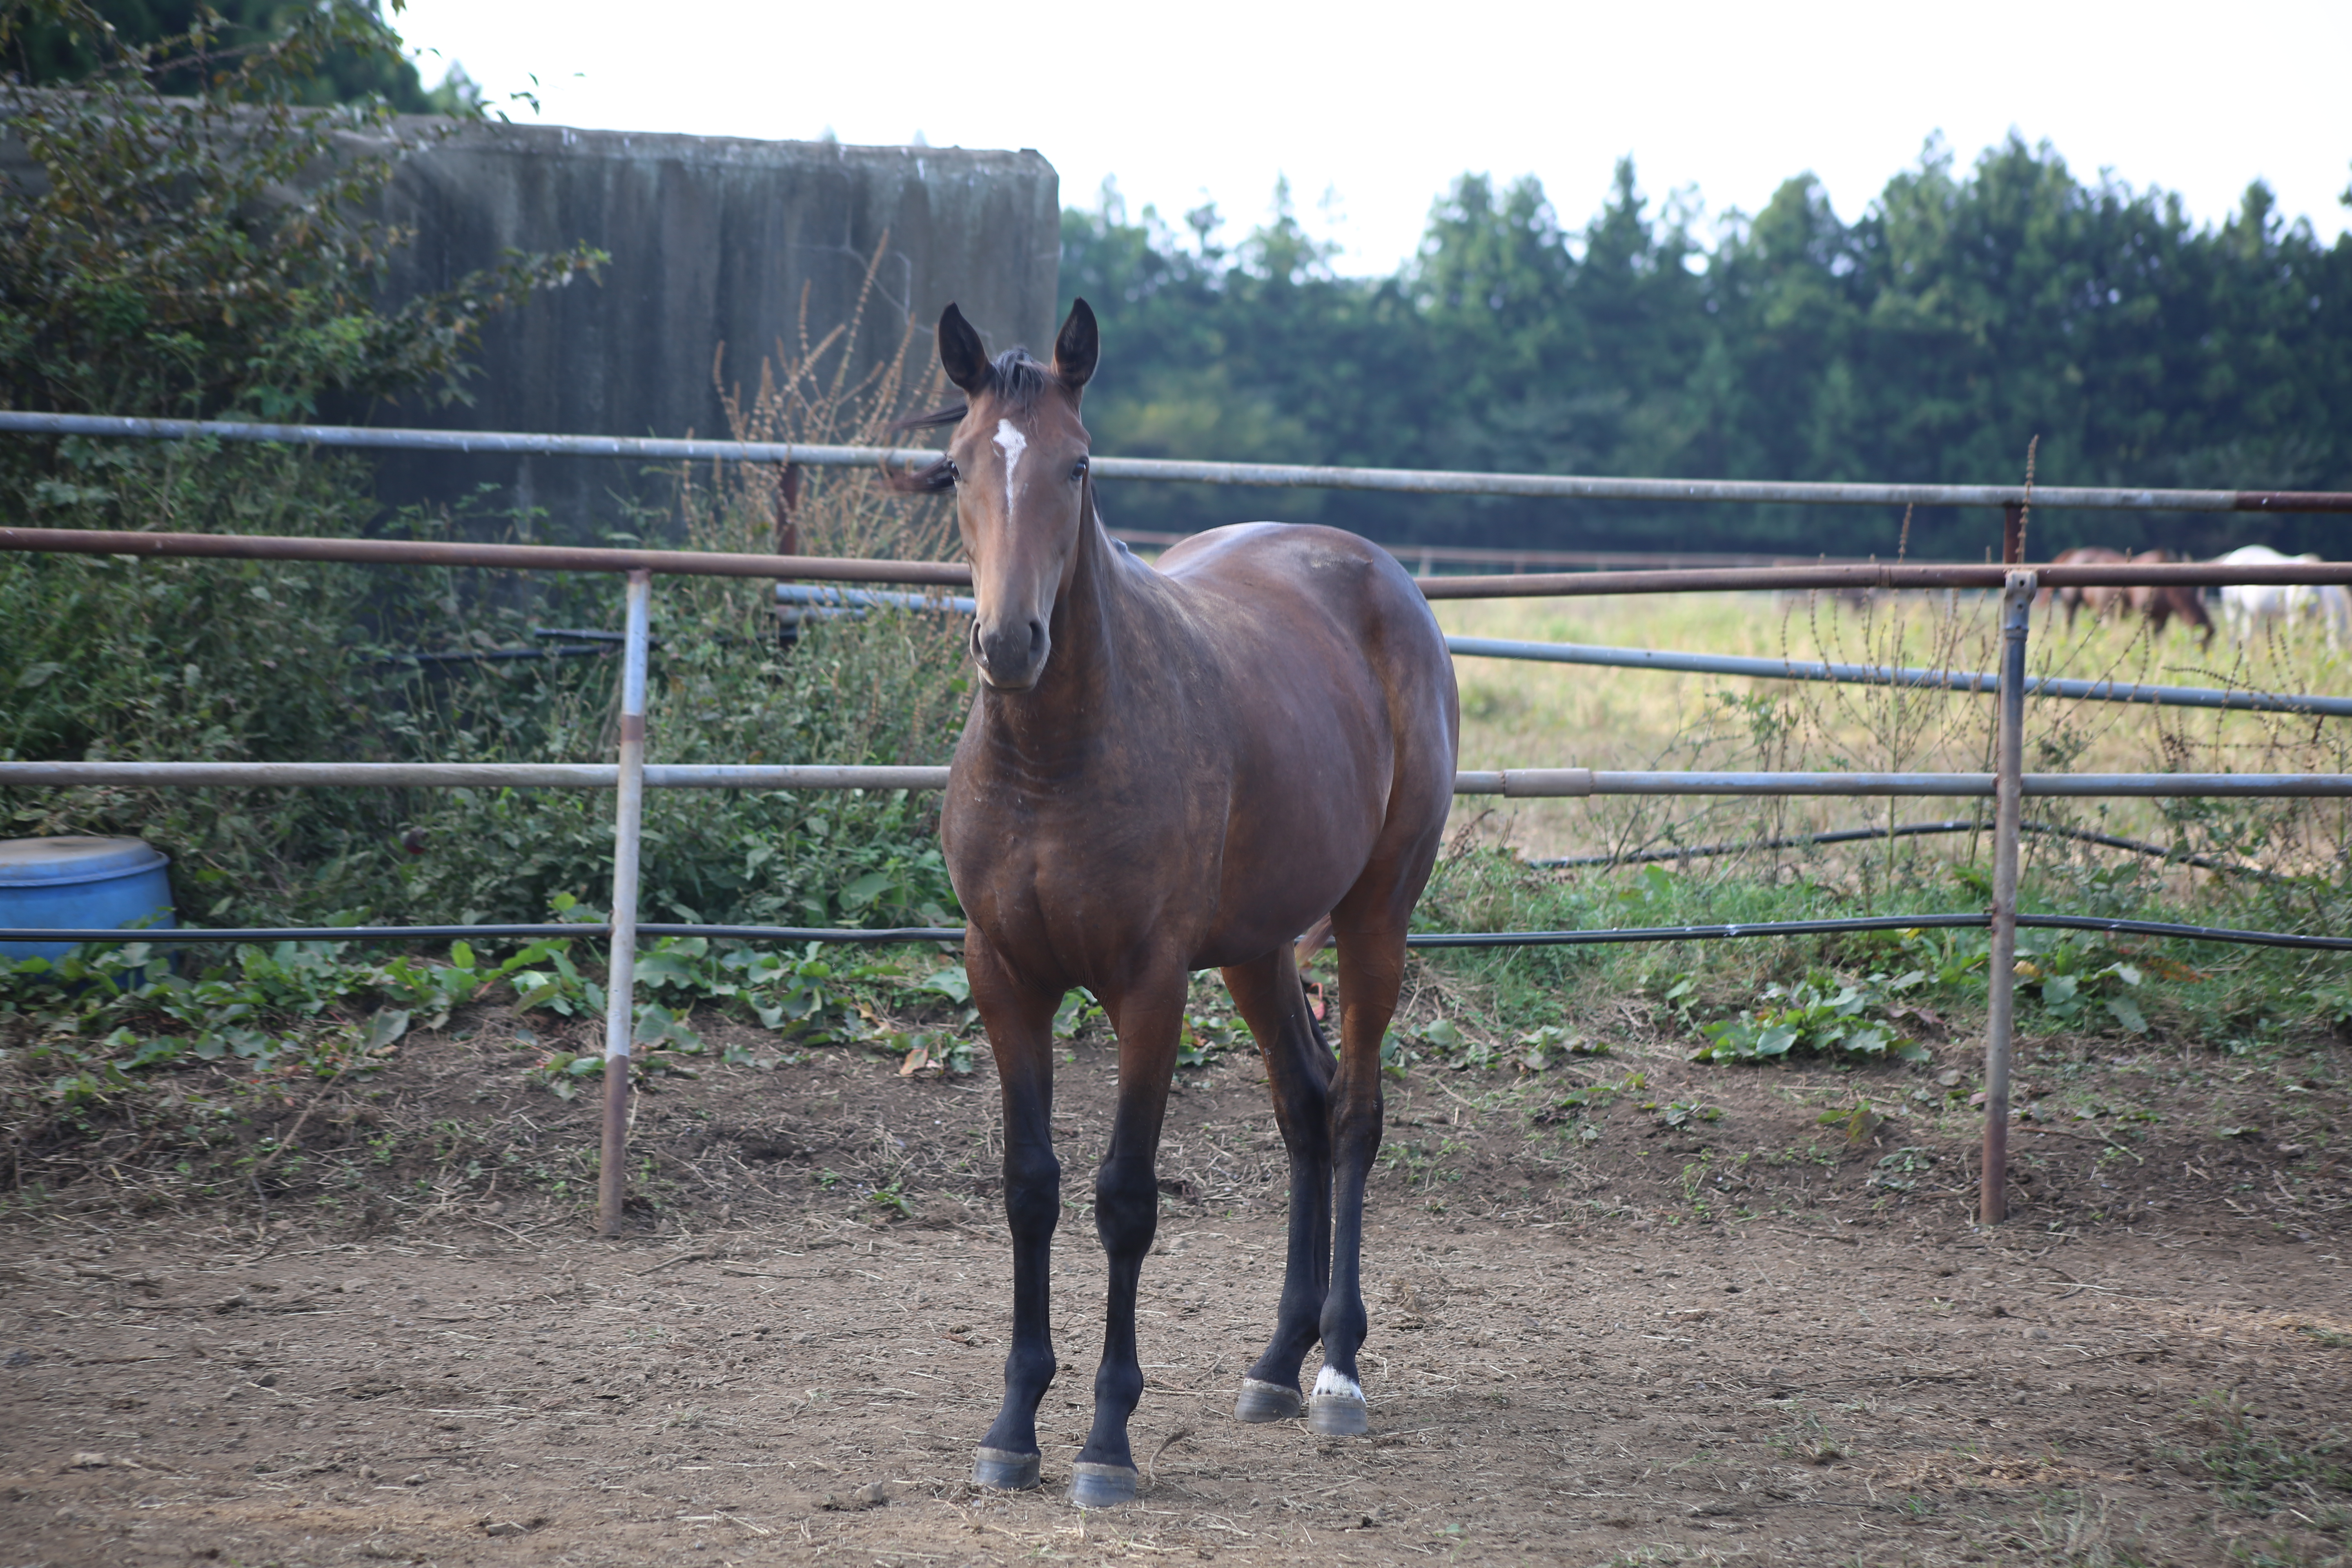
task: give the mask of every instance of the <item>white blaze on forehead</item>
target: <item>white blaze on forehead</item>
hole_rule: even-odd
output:
[[[1006,506],[1009,516],[1013,505],[1016,469],[1027,445],[1025,437],[1009,420],[1000,419],[993,441],[1003,455]]]

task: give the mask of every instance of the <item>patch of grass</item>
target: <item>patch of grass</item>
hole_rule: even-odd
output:
[[[1791,1402],[1786,1411],[1787,1424],[1782,1430],[1767,1439],[1768,1447],[1793,1461],[1826,1467],[1853,1458],[1855,1450],[1850,1435],[1836,1431],[1801,1399]]]
[[[237,1194],[268,1203],[304,1198],[367,1213],[495,1186],[494,1175],[560,1197],[584,1187],[593,1172],[575,1155],[520,1153],[510,1129],[446,1117],[428,1127],[377,1111],[370,1081],[394,1062],[411,1029],[475,1030],[484,1003],[502,1020],[492,1047],[512,1053],[509,1083],[534,1083],[560,1100],[574,1100],[605,1070],[598,1041],[559,1043],[568,1018],[601,1022],[605,999],[592,959],[573,959],[574,938],[509,945],[501,957],[459,941],[444,962],[404,953],[381,958],[340,943],[299,942],[184,950],[175,970],[144,942],[76,949],[56,963],[33,959],[0,970],[0,1146],[16,1175],[15,1206],[40,1204],[40,1191],[100,1173],[119,1200],[134,1208]],[[694,939],[662,939],[640,956],[647,984],[637,1004],[630,1070],[641,1085],[661,1077],[695,1077],[710,1065],[773,1068],[819,1045],[867,1038],[882,1014],[920,1020],[944,1007],[899,959],[860,964],[812,950],[797,954]],[[696,1006],[761,1026],[775,1043],[768,1055],[732,1042],[721,1052],[687,1023]],[[970,1071],[968,1042],[918,1033],[940,1068]],[[656,1200],[667,1188],[656,1172],[640,1194]]]
[[[2036,1561],[2081,1568],[2139,1568],[2162,1559],[2149,1555],[2143,1542],[2116,1526],[2108,1500],[2068,1490],[2045,1499],[2031,1522],[2032,1535],[2020,1534],[2019,1542]]]
[[[1424,951],[1415,959],[1444,1022],[1435,1042],[1427,1025],[1401,1024],[1391,1053],[1538,1072],[1562,1065],[1572,1053],[1513,1051],[1537,1029],[1606,1046],[1613,1034],[1681,1036],[1699,1061],[1755,1064],[1805,1055],[1925,1062],[1940,1043],[1975,1034],[1986,1007],[1988,934],[1965,929],[1902,931],[1761,940]],[[2333,1046],[2332,996],[2352,993],[2352,958],[2091,932],[2027,931],[2020,934],[2019,1035],[2112,1040],[2119,1049],[2186,1041],[2283,1072],[2296,1050]],[[1417,930],[1486,931],[1679,926],[1843,917],[1865,912],[1856,889],[1802,874],[1774,881],[1653,866],[1613,872],[1547,870],[1465,833],[1441,861],[1415,918]],[[2203,904],[2208,891],[2150,879],[2107,891],[2106,913],[2198,924],[2238,917]],[[1953,866],[1922,878],[1889,912],[1981,908],[1982,897]],[[2085,907],[2061,879],[2027,882],[2020,900],[2026,910]],[[2307,912],[2279,926],[2316,928]]]
[[[2222,1391],[2203,1396],[2189,1408],[2187,1424],[2199,1446],[2178,1456],[2209,1474],[2231,1505],[2244,1511],[2265,1514],[2292,1506],[2308,1514],[2314,1507],[2333,1510],[2341,1528],[2347,1501],[2352,1499],[2352,1438],[2336,1426],[2315,1432],[2286,1430],[2233,1392]]]
[[[1818,848],[1763,847],[1645,866],[1539,871],[1520,858],[1575,852],[1660,852],[1898,820],[1887,802],[1612,798],[1469,806],[1421,912],[1422,929],[1479,930],[1715,923],[1981,907],[1990,887],[1983,833]],[[1636,989],[1718,1030],[1732,1060],[1847,1040],[1928,1043],[1972,1029],[1983,1004],[1983,932],[1885,937],[1430,953],[1427,967],[1448,984],[1447,1016],[1467,1034],[1500,1038],[1535,1024],[1579,1028]],[[1465,657],[1457,667],[1465,695],[1465,767],[1984,769],[1992,705],[1979,695],[1575,668]],[[2352,816],[2330,802],[2226,801],[2035,803],[2038,821],[2123,835],[2264,874],[2184,876],[2158,860],[2046,833],[2025,843],[2024,908],[2321,932],[2352,927]],[[2021,940],[2022,1031],[2207,1040],[2257,1057],[2312,1030],[2352,1031],[2352,960],[2042,931]],[[1475,635],[1956,668],[1991,668],[1990,599],[1876,595],[1858,603],[1726,595],[1439,604],[1447,630]],[[2340,771],[2352,757],[2352,733],[2284,725],[2263,716],[2045,700],[2028,708],[2030,765],[2037,769]],[[2036,621],[2032,667],[2042,673],[2334,692],[2352,686],[2352,668],[2307,640],[2212,649],[2086,620],[2071,635]],[[1920,1013],[1837,1018],[1840,994],[1880,973],[1888,984],[1923,969],[1919,988],[1886,999]]]
[[[1459,1138],[1443,1135],[1426,1139],[1391,1137],[1383,1141],[1378,1158],[1381,1166],[1402,1175],[1409,1187],[1426,1195],[1435,1191],[1441,1184],[1459,1182],[1463,1173],[1446,1162],[1458,1158],[1465,1148]]]

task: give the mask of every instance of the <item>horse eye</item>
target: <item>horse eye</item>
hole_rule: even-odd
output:
[[[957,465],[950,459],[942,458],[940,465],[944,477],[950,483],[960,482],[962,476]]]
[[[1074,464],[1069,477],[1074,482],[1083,479],[1088,471],[1089,463],[1087,458],[1081,457]]]

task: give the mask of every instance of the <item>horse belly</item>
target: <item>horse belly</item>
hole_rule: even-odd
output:
[[[1346,777],[1348,770],[1335,768],[1305,789],[1295,784],[1278,794],[1241,792],[1224,835],[1215,919],[1199,938],[1193,967],[1221,967],[1255,959],[1301,934],[1334,909],[1359,879],[1376,853],[1385,824],[1386,778]]]

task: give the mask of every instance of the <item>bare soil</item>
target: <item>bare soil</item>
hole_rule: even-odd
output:
[[[1927,1068],[1694,1068],[1629,1007],[1606,1058],[1528,1078],[1418,1067],[1395,1084],[1369,1229],[1370,1438],[1319,1441],[1298,1422],[1243,1427],[1229,1416],[1235,1383],[1268,1332],[1280,1277],[1283,1164],[1256,1064],[1235,1055],[1183,1076],[1164,1149],[1161,1239],[1143,1280],[1144,1400],[1134,1426],[1150,1477],[1139,1504],[1082,1515],[1060,1498],[1087,1417],[1103,1279],[1087,1205],[1117,1079],[1108,1047],[1083,1042],[1063,1071],[1056,1117],[1066,1176],[1055,1312],[1063,1371],[1042,1412],[1046,1485],[1028,1495],[976,1494],[968,1463],[997,1400],[1009,1310],[991,1075],[901,1077],[893,1062],[839,1049],[770,1071],[722,1068],[639,1098],[636,1234],[616,1245],[591,1240],[582,1205],[593,1111],[523,1084],[508,1020],[492,1012],[410,1041],[380,1080],[284,1103],[278,1131],[305,1117],[302,1161],[209,1198],[101,1138],[78,1153],[83,1173],[0,1230],[0,1562],[12,1564],[668,1563],[1009,1562],[1014,1558],[1276,1561],[2343,1563],[2352,1515],[2352,1352],[2340,1049],[2258,1073],[2195,1049],[2041,1041],[2026,1049],[2012,1220],[1972,1226],[1969,1088]],[[1643,1084],[1562,1107],[1567,1089]]]

